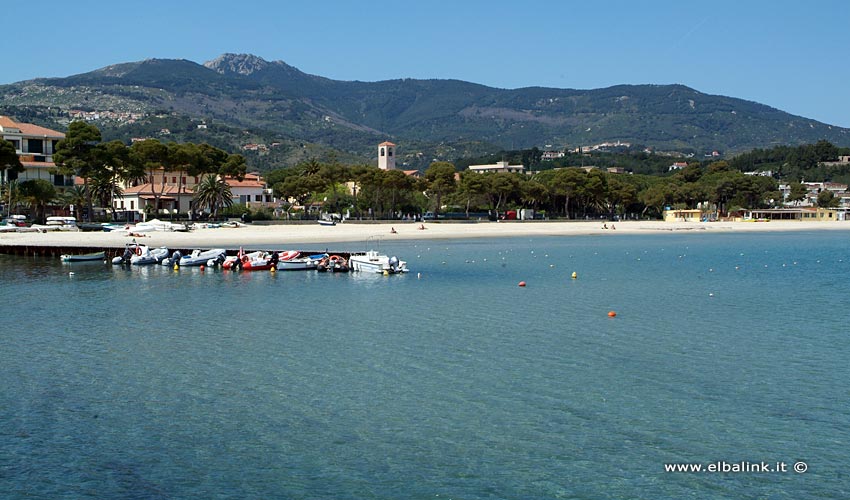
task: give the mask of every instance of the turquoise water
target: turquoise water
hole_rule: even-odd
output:
[[[850,498],[847,451],[850,444],[850,350],[848,321],[850,254],[846,232],[742,235],[658,235],[415,242],[383,248],[409,261],[410,275],[396,276],[293,273],[235,273],[154,267],[128,270],[97,264],[61,264],[55,260],[0,256],[0,488],[3,498],[344,498],[356,499],[743,498],[794,499]],[[664,464],[717,462],[787,462],[788,473],[664,473]],[[809,466],[803,475],[790,470],[800,460]]]

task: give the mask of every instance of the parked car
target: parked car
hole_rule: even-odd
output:
[[[2,222],[3,225],[11,226],[24,227],[26,226],[26,217],[23,215],[8,215]]]

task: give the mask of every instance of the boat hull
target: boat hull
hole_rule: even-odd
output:
[[[150,265],[159,264],[168,257],[169,253],[168,249],[166,247],[162,247],[151,249],[145,246],[142,246],[139,253],[131,257],[130,262],[131,265]]]
[[[105,258],[105,252],[97,252],[88,254],[76,255],[65,254],[60,256],[61,262],[86,262],[103,261]]]
[[[210,250],[202,251],[197,250],[193,251],[191,255],[182,256],[177,264],[182,267],[186,266],[186,267],[207,265],[211,261],[216,261],[223,260],[226,254],[226,249],[214,249]]]
[[[374,251],[370,251],[363,255],[354,255],[350,257],[349,262],[352,271],[372,273],[378,273],[399,274],[407,272],[406,262],[398,260],[396,257],[390,257],[386,255],[379,254]]]

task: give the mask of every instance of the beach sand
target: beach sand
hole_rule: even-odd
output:
[[[220,228],[198,229],[188,232],[152,232],[135,238],[137,242],[149,245],[183,249],[196,248],[223,248],[282,249],[286,248],[303,249],[311,245],[334,246],[338,249],[364,250],[370,237],[380,237],[384,244],[396,241],[431,239],[445,239],[598,235],[614,237],[625,234],[694,234],[828,230],[850,230],[850,221],[814,222],[781,221],[761,222],[689,222],[627,221],[607,223],[608,229],[603,229],[602,221],[551,222],[547,221],[523,221],[519,222],[477,222],[467,223],[425,222],[423,231],[418,223],[404,222],[375,224],[350,222],[329,226],[314,224],[287,225],[265,225],[251,224],[236,228]],[[104,232],[54,231],[55,232],[0,233],[0,246],[42,246],[103,248],[122,247],[134,239],[123,232]]]

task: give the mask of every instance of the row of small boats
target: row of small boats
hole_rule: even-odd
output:
[[[132,243],[127,245],[123,254],[112,259],[112,264],[133,266],[154,265],[189,267],[195,266],[218,267],[227,270],[238,271],[268,271],[273,269],[282,271],[313,270],[321,272],[342,272],[357,271],[390,274],[408,273],[407,263],[394,256],[390,257],[373,250],[352,254],[347,257],[328,253],[303,253],[295,250],[283,251],[258,251],[246,252],[241,249],[236,255],[228,256],[225,249],[197,249],[186,255],[182,255],[180,251],[170,251],[165,247],[150,247],[144,244]],[[96,252],[90,254],[61,256],[62,262],[105,261],[105,252]]]

